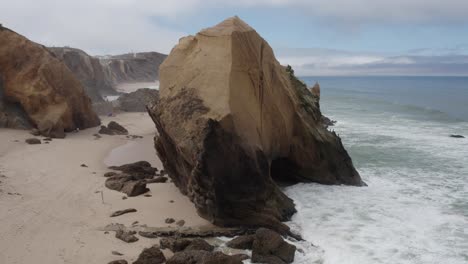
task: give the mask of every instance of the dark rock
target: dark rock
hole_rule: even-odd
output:
[[[120,256],[125,255],[117,251],[112,251],[111,254],[114,255]]]
[[[127,135],[128,133],[127,129],[126,129],[122,126],[116,122],[115,121],[111,121],[107,126],[107,128],[115,132],[115,134],[120,135]]]
[[[131,197],[140,195],[145,193],[149,191],[144,180],[138,180],[131,176],[123,174],[119,174],[114,176],[109,177],[105,182],[105,186],[110,189],[122,192],[126,194]]]
[[[271,230],[263,228],[261,228],[256,231],[254,240],[252,248],[252,263],[263,263],[280,264],[291,263],[294,261],[294,257],[296,249],[296,247],[284,241],[282,237],[277,233]]]
[[[28,144],[41,144],[41,140],[36,138],[29,138],[24,141]]]
[[[210,252],[214,250],[214,246],[211,245],[204,240],[199,238],[194,238],[196,239],[191,240],[190,244],[183,250],[201,250],[208,251]]]
[[[126,112],[146,112],[146,105],[151,102],[158,100],[159,96],[159,92],[157,89],[143,88],[137,90],[134,92],[124,94],[119,97],[117,101],[119,109]]]
[[[121,171],[127,174],[129,174],[140,179],[152,179],[157,171],[157,168],[152,167],[150,163],[146,161],[140,161],[136,162],[119,166],[114,166],[108,167],[111,169]]]
[[[237,17],[227,20],[179,43],[160,67],[160,99],[148,107],[148,111],[154,122],[158,131],[155,141],[156,151],[170,177],[183,194],[187,195],[194,204],[199,215],[216,225],[227,226],[269,227],[283,234],[290,234],[289,228],[281,222],[289,219],[296,212],[293,201],[285,195],[276,182],[315,182],[325,184],[341,184],[361,186],[363,183],[339,137],[321,125],[321,113],[318,102],[306,85],[280,65],[268,43],[253,29]],[[228,47],[221,45],[226,41],[232,44]],[[237,67],[225,67],[233,64]],[[211,52],[215,46],[216,52]]]
[[[241,235],[250,234],[254,233],[256,231],[249,229],[239,228],[235,228],[215,227],[209,226],[211,227],[172,227],[146,228],[139,231],[139,235],[143,237],[149,238],[170,237],[192,238],[213,237],[218,237],[222,236],[227,237],[233,237]]]
[[[170,224],[174,223],[176,221],[172,218],[166,218],[165,221],[165,223]]]
[[[160,264],[165,263],[166,259],[160,249],[155,245],[150,248],[146,248],[142,251],[138,257],[138,259],[132,264]]]
[[[115,135],[115,132],[114,131],[110,129],[105,126],[101,126],[99,131],[97,132],[100,134],[111,135]]]
[[[47,137],[42,140],[46,141],[52,141],[53,139],[49,137]]]
[[[232,255],[232,257],[237,259],[237,260],[241,261],[245,260],[250,259],[250,256],[246,254],[234,254],[236,255]]]
[[[116,233],[115,237],[123,241],[128,243],[132,243],[138,241],[139,239],[135,236],[136,232],[134,231],[125,230],[119,229],[121,230],[117,230]]]
[[[144,194],[144,197],[152,197],[152,195],[150,194]]]
[[[121,259],[122,260],[115,260],[108,263],[109,264],[127,264],[129,263],[125,260]]]
[[[129,181],[125,182],[121,190],[120,191],[126,194],[130,197],[137,196],[141,194],[143,194],[149,191],[150,190],[146,187],[146,183],[143,181]]]
[[[191,240],[190,239],[186,239],[170,237],[160,238],[160,248],[163,249],[168,249],[175,253],[176,252],[183,251],[191,242]]]
[[[80,167],[89,167],[85,164],[81,164]]]
[[[243,249],[243,250],[247,249],[251,250],[252,248],[255,237],[255,235],[242,235],[244,236],[239,236],[226,243],[226,246],[236,249]]]
[[[151,179],[147,179],[146,182],[147,184],[154,183],[163,183],[167,182],[168,178],[164,177],[160,177],[162,176]]]
[[[185,220],[180,220],[176,222],[176,225],[181,227],[185,225]]]
[[[450,137],[455,138],[466,138],[462,135],[461,135],[454,134],[450,135]]]
[[[116,212],[112,213],[110,217],[115,217],[125,214],[130,213],[137,212],[137,210],[133,208],[129,208],[129,209],[114,211]]]
[[[108,177],[106,178],[118,175],[118,173],[114,172],[108,172],[104,174],[104,177]]]
[[[330,127],[328,126],[333,126],[335,125],[337,121],[332,120],[327,117],[322,115],[321,119],[322,125],[326,128]]]
[[[202,250],[187,250],[189,251],[178,252],[174,254],[171,258],[167,260],[166,264],[242,264],[242,261],[237,257],[227,255],[221,252],[210,252]]]

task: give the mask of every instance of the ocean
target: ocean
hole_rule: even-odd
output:
[[[368,187],[330,186],[315,184],[298,184],[287,188],[286,193],[295,200],[298,211],[289,224],[294,229],[300,231],[304,238],[316,246],[314,250],[296,254],[296,263],[355,264],[464,264],[468,263],[468,78],[462,77],[302,77],[310,87],[317,81],[321,84],[321,106],[323,114],[338,122],[331,128],[339,134],[357,169]],[[466,137],[461,139],[448,137],[452,134],[460,134]]]

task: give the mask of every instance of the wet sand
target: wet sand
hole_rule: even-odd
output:
[[[136,221],[149,226],[168,226],[163,222],[167,217],[186,220],[186,226],[210,225],[207,221],[198,216],[192,203],[170,182],[149,185],[151,197],[133,197],[123,200],[124,194],[105,188],[103,174],[108,171],[107,165],[118,165],[139,160],[147,160],[161,170],[161,165],[155,153],[153,145],[154,125],[146,113],[124,113],[114,117],[102,117],[103,123],[107,124],[111,119],[117,121],[129,130],[130,134],[141,135],[144,139],[129,139],[124,136],[105,136],[95,141],[93,134],[97,133],[98,127],[68,134],[66,139],[54,139],[50,144],[28,145],[23,140],[32,137],[27,131],[4,129],[0,130],[0,175],[6,175],[0,178],[0,263],[14,264],[38,263],[97,263],[101,264],[117,259],[126,259],[130,263],[134,261],[143,248],[155,244],[155,240],[142,238],[136,243],[128,244],[115,238],[113,233],[107,234],[97,230],[111,223],[118,223],[129,225]],[[113,211],[134,207],[138,212],[124,215],[114,218],[108,217]],[[123,253],[121,257],[111,255],[113,250]],[[84,163],[89,167],[80,167]]]

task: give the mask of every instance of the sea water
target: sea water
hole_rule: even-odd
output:
[[[339,134],[355,165],[368,187],[330,186],[315,184],[300,184],[286,188],[286,193],[295,201],[298,212],[289,224],[295,229],[299,229],[304,238],[319,248],[307,262],[307,254],[297,253],[297,263],[352,264],[376,264],[380,263],[397,264],[468,264],[468,78],[453,77],[309,77],[303,79],[309,86],[319,81],[321,88],[321,105],[323,114],[338,122],[331,128]],[[460,134],[466,137],[461,139],[448,137],[452,134]],[[315,255],[320,251],[321,257]]]

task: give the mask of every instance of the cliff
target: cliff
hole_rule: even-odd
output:
[[[93,57],[81,50],[73,48],[63,47],[49,47],[49,50],[59,59],[63,61],[70,70],[82,84],[86,92],[93,102],[100,102],[104,101],[101,95],[110,95],[117,94],[110,79],[108,78],[106,69],[101,64],[98,58]]]
[[[340,139],[336,134],[327,130],[322,124],[318,100],[305,85],[277,61],[269,44],[253,29],[237,17],[232,17],[214,27],[203,30],[194,36],[183,37],[160,67],[160,100],[147,108],[155,123],[159,134],[155,139],[155,147],[165,169],[182,192],[187,195],[195,205],[200,215],[218,225],[227,226],[265,226],[284,233],[288,233],[288,228],[280,222],[289,219],[295,211],[294,204],[278,187],[278,182],[314,182],[330,184],[364,185]]]
[[[159,79],[159,67],[167,56],[163,54],[155,52],[143,52],[141,53],[134,53],[112,56],[100,57],[100,61],[105,69],[109,79],[113,84],[139,82],[153,82]]]

